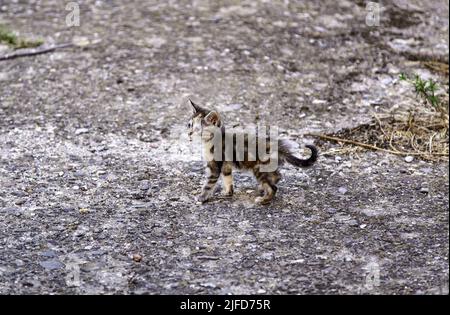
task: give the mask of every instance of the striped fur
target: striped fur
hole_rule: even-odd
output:
[[[271,162],[270,159],[264,160],[259,156],[253,157],[249,151],[249,143],[250,139],[255,139],[257,147],[259,137],[251,138],[247,135],[243,135],[244,143],[244,148],[243,157],[239,156],[236,149],[237,147],[236,135],[227,133],[218,113],[202,108],[190,101],[193,108],[193,115],[188,125],[189,131],[189,135],[197,134],[202,136],[203,152],[204,157],[208,161],[206,168],[207,177],[201,193],[198,198],[201,203],[206,202],[210,197],[220,176],[222,175],[225,195],[229,196],[233,196],[233,182],[232,173],[233,169],[240,169],[252,171],[259,184],[259,189],[261,196],[256,197],[255,202],[259,204],[267,204],[273,199],[277,191],[277,184],[281,178],[279,167],[285,161],[297,167],[308,167],[314,164],[318,156],[318,150],[312,145],[305,145],[311,152],[310,158],[304,159],[300,159],[294,155],[292,142],[286,140],[270,139],[268,134],[265,140],[266,150],[269,153],[272,141],[276,141],[278,156],[277,166],[275,170],[269,172],[265,171],[263,166]],[[222,137],[221,145],[222,145],[221,151],[217,151],[219,156],[222,151],[221,159],[215,158],[216,149],[212,140],[214,132],[219,132]],[[232,161],[226,160],[226,149],[231,149],[225,147],[226,142],[225,138],[233,136],[232,147]]]

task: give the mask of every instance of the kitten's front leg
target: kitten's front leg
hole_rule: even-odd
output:
[[[207,172],[207,180],[204,186],[203,186],[201,194],[198,196],[197,201],[201,202],[202,203],[206,202],[209,198],[215,186],[220,175],[220,167],[215,161],[211,161],[210,163],[209,161],[206,168]]]
[[[225,196],[231,197],[232,196],[234,191],[233,188],[232,166],[230,163],[225,162],[222,167],[222,173],[223,177],[224,189]]]

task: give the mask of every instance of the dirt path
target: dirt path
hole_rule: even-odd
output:
[[[402,157],[370,152],[347,156],[322,156],[315,167],[303,172],[287,166],[276,202],[263,208],[252,203],[254,183],[246,173],[237,175],[236,194],[231,201],[219,197],[201,207],[193,201],[202,181],[201,162],[179,156],[190,149],[184,130],[189,113],[185,100],[190,96],[203,105],[217,108],[230,124],[260,121],[279,126],[285,136],[301,143],[314,141],[301,136],[308,132],[331,132],[367,121],[371,112],[418,103],[408,86],[397,81],[400,72],[412,72],[439,80],[448,89],[448,80],[422,66],[420,60],[448,61],[448,5],[440,1],[383,1],[380,26],[367,26],[365,2],[327,1],[299,4],[295,1],[158,1],[82,1],[79,27],[67,27],[64,2],[48,0],[26,5],[2,0],[0,7],[0,24],[6,24],[25,37],[42,37],[47,44],[89,40],[93,45],[58,50],[54,53],[0,62],[0,293],[246,293],[366,293],[427,294],[448,293],[449,214],[448,209],[448,163],[431,164],[416,159],[407,164]],[[10,50],[0,45],[0,55]]]

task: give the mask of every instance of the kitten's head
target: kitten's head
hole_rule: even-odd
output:
[[[218,113],[217,112],[202,108],[190,100],[189,101],[193,109],[193,113],[190,120],[188,124],[188,134],[191,140],[193,135],[197,136],[208,137],[215,132],[218,128],[222,127],[222,122]]]

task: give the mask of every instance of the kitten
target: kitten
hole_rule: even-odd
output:
[[[203,154],[207,162],[207,180],[197,200],[202,203],[206,202],[209,198],[221,174],[222,174],[225,193],[226,196],[233,196],[233,185],[232,172],[233,168],[248,170],[252,171],[259,184],[259,192],[263,195],[256,198],[255,202],[259,204],[267,204],[273,199],[277,191],[277,184],[281,178],[279,170],[279,165],[286,161],[291,164],[298,167],[307,167],[312,165],[317,159],[318,155],[318,151],[314,145],[305,145],[311,152],[311,156],[307,159],[300,159],[294,156],[292,150],[293,144],[287,140],[272,139],[267,133],[265,137],[252,136],[248,134],[242,134],[243,142],[243,154],[238,152],[237,135],[226,130],[218,113],[201,107],[189,100],[193,110],[193,114],[188,125],[190,139],[194,135],[201,136],[203,147]],[[256,146],[260,145],[267,152],[253,154],[250,148],[252,141],[256,141]],[[276,157],[272,154],[268,155],[271,149],[276,150],[277,156]],[[227,138],[232,139],[231,146],[227,145]],[[226,158],[227,152],[232,154],[232,158]],[[275,168],[268,167],[275,162]],[[238,148],[242,151],[242,147]],[[217,139],[222,140],[217,142]]]

